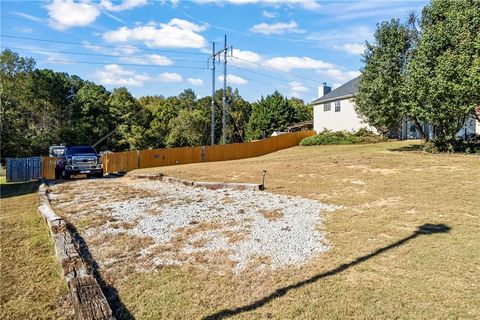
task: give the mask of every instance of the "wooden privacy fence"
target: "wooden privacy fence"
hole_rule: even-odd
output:
[[[9,182],[22,182],[34,180],[39,179],[42,174],[41,157],[29,157],[27,158],[6,158],[6,180]]]
[[[300,131],[298,132],[288,133],[258,141],[251,142],[209,146],[169,148],[111,153],[104,155],[103,159],[104,169],[105,173],[128,171],[141,168],[145,168],[183,164],[241,159],[259,156],[283,149],[295,146],[304,138],[314,135],[316,131]]]
[[[302,139],[315,134],[315,131],[300,131],[298,132],[288,133],[258,141],[251,142],[209,146],[169,148],[108,153],[103,156],[104,173],[130,171],[135,169],[174,165],[177,164],[186,164],[204,162],[221,161],[241,159],[260,156],[276,151],[298,145]],[[42,176],[47,179],[53,179],[55,165],[57,158],[42,157]]]
[[[42,157],[42,177],[46,179],[54,179],[55,177],[55,169],[56,163],[59,159],[60,158],[50,157]]]

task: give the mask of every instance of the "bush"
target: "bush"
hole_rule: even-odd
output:
[[[345,131],[338,131],[334,132],[326,130],[314,136],[308,137],[304,139],[299,144],[303,146],[320,145],[335,145],[358,144],[375,143],[387,140],[385,138],[370,131],[366,129],[362,128],[355,132],[356,133],[352,133]]]
[[[442,152],[453,153],[466,153],[468,154],[480,152],[480,136],[476,136],[470,137],[467,139],[459,138],[453,141],[447,142],[440,140],[435,140],[435,139],[425,143],[423,146],[423,151],[430,153],[438,153]]]

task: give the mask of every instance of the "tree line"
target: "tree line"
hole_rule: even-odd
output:
[[[113,131],[114,133],[97,146],[99,150],[119,151],[141,149],[206,145],[210,143],[211,121],[211,96],[199,98],[192,89],[186,89],[177,96],[166,97],[159,95],[136,98],[124,87],[116,88],[111,91],[102,86],[73,75],[48,69],[36,69],[34,59],[21,56],[17,53],[7,49],[0,54],[0,71],[1,99],[0,104],[1,158],[30,156],[47,154],[49,146],[64,143],[68,145],[92,144]],[[285,130],[288,125],[297,122],[312,119],[312,107],[299,99],[285,97],[277,91],[251,104],[241,97],[238,90],[228,87],[226,94],[229,108],[226,136],[229,143],[249,141],[271,135],[274,130]],[[216,143],[220,142],[222,131],[222,98],[223,90],[217,90],[214,97]]]
[[[398,129],[402,120],[407,119],[414,122],[418,131],[428,140],[421,123],[427,123],[433,125],[435,137],[434,142],[440,150],[452,150],[457,142],[456,134],[469,118],[480,120],[480,4],[478,0],[451,1],[447,0],[435,0],[423,8],[420,19],[411,13],[407,22],[403,23],[394,19],[378,24],[375,34],[375,40],[371,43],[367,42],[363,59],[365,63],[359,85],[359,93],[356,100],[357,111],[373,126],[381,132],[386,132]]]

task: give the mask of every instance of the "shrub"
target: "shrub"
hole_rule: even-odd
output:
[[[337,144],[341,145],[352,144],[358,144],[375,143],[387,140],[385,138],[363,128],[353,133],[345,131],[338,131],[334,132],[326,130],[314,136],[308,137],[304,139],[299,144],[303,146],[320,145],[333,145]]]
[[[427,142],[423,145],[423,151],[430,153],[448,152],[449,153],[466,153],[468,154],[480,152],[480,136],[473,136],[466,139],[462,138],[458,138],[455,140],[447,143],[443,140],[434,140]]]

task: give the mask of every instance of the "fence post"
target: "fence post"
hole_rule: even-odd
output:
[[[140,150],[137,150],[137,169],[140,169]]]

